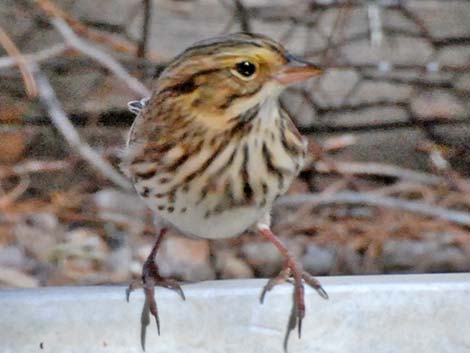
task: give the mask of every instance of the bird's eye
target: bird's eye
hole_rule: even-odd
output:
[[[236,64],[236,68],[235,66],[237,72],[244,77],[247,78],[251,77],[256,71],[256,66],[252,63],[248,61],[243,61],[241,62]]]

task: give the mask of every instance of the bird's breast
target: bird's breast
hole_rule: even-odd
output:
[[[161,155],[156,167],[150,162],[134,164],[133,171],[137,191],[152,209],[184,233],[198,237],[214,239],[230,237],[240,234],[269,212],[275,199],[286,192],[292,182],[302,168],[305,155],[305,145],[289,118],[276,113],[276,116],[267,118],[259,117],[250,121],[236,134],[192,141],[188,146],[183,141]]]

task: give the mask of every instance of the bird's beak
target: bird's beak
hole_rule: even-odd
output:
[[[288,62],[280,68],[280,70],[274,75],[274,79],[283,85],[288,85],[306,80],[312,77],[322,74],[323,70],[313,64],[302,59],[296,57],[292,55],[288,54],[287,56]]]

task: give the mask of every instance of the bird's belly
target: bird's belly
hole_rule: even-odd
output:
[[[234,208],[205,218],[206,210],[200,206],[196,206],[187,210],[184,215],[170,214],[164,214],[163,218],[170,222],[173,226],[184,234],[200,238],[211,239],[220,239],[233,237],[242,233],[259,220],[263,215],[265,211],[254,207],[247,206]]]
[[[203,192],[204,188],[208,184],[206,179],[193,181],[189,190],[177,189],[170,204],[168,199],[162,200],[151,198],[146,199],[148,206],[185,235],[209,239],[219,239],[233,237],[242,233],[264,216],[272,204],[271,198],[261,206],[260,199],[253,197],[250,202],[242,197],[241,187],[237,182],[237,178],[231,179],[229,174],[218,178],[215,185],[211,184],[210,190]],[[156,186],[157,194],[160,187]]]
[[[150,208],[184,234],[201,238],[212,239],[219,239],[237,236],[245,231],[261,219],[271,208],[276,197],[282,194],[296,176],[295,172],[285,176],[283,189],[280,189],[277,180],[270,180],[269,176],[253,171],[250,176],[251,182],[251,194],[247,195],[242,182],[239,178],[231,178],[231,174],[219,177],[216,184],[211,187],[209,191],[202,192],[208,180],[194,181],[190,190],[177,189],[170,204],[167,199],[163,200],[152,198],[144,198]],[[154,192],[159,193],[157,185]],[[265,191],[263,185],[268,185]]]

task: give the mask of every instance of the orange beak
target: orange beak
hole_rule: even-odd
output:
[[[306,80],[312,77],[317,76],[323,73],[323,70],[311,63],[295,57],[289,54],[287,56],[288,62],[274,75],[274,79],[283,85],[288,85]]]

